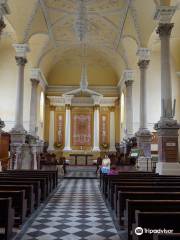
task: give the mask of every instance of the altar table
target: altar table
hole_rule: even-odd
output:
[[[79,157],[85,157],[85,165],[89,164],[88,163],[88,157],[92,157],[94,155],[92,154],[86,154],[76,153],[78,154],[74,153],[73,154],[69,154],[69,156],[75,157],[75,165],[77,165],[78,156]]]

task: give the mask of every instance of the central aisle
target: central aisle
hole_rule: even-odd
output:
[[[61,184],[58,190],[50,200],[46,206],[42,211],[37,217],[22,239],[23,240],[37,239],[40,240],[53,240],[57,239],[68,240],[77,240],[81,239],[94,240],[120,240],[120,237],[118,235],[109,212],[105,204],[100,192],[98,185],[99,183],[97,179],[64,179]]]

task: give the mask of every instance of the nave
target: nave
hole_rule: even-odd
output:
[[[106,205],[99,189],[99,180],[95,179],[64,179],[60,184],[57,191],[50,199],[45,207],[33,221],[32,225],[28,228],[23,237],[22,236],[17,240],[36,240],[53,240],[57,239],[68,240],[78,240],[82,239],[93,240],[120,240],[120,238],[113,222],[109,211]]]

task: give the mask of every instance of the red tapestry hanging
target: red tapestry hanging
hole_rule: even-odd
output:
[[[72,116],[72,144],[75,146],[91,146],[91,139],[92,141],[91,130],[92,130],[91,127],[92,116],[90,113],[84,114],[86,113],[73,113]]]

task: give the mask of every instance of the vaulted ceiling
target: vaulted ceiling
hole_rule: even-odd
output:
[[[122,72],[126,68],[131,68],[132,64],[136,61],[136,52],[138,47],[147,47],[151,36],[157,24],[153,19],[156,5],[167,5],[171,4],[175,5],[179,3],[179,0],[91,0],[8,0],[8,4],[11,12],[7,17],[8,25],[8,29],[13,37],[13,41],[20,43],[28,42],[31,50],[28,57],[33,67],[41,67],[50,84],[68,84],[78,85],[79,79],[73,78],[71,83],[71,77],[64,83],[62,83],[62,79],[56,81],[54,77],[51,81],[51,74],[55,75],[66,70],[77,68],[80,76],[80,67],[82,62],[86,61],[90,73],[94,67],[99,67],[97,71],[104,70],[107,76],[106,85],[112,85],[117,84]],[[86,15],[84,26],[78,25],[80,10],[79,11],[80,2],[83,2]],[[82,30],[82,26],[86,32],[83,42],[79,40],[77,32]],[[96,82],[96,78],[93,79],[93,74],[90,80],[90,84]],[[86,51],[85,57],[82,57],[84,47]],[[58,69],[57,73],[54,69]]]

